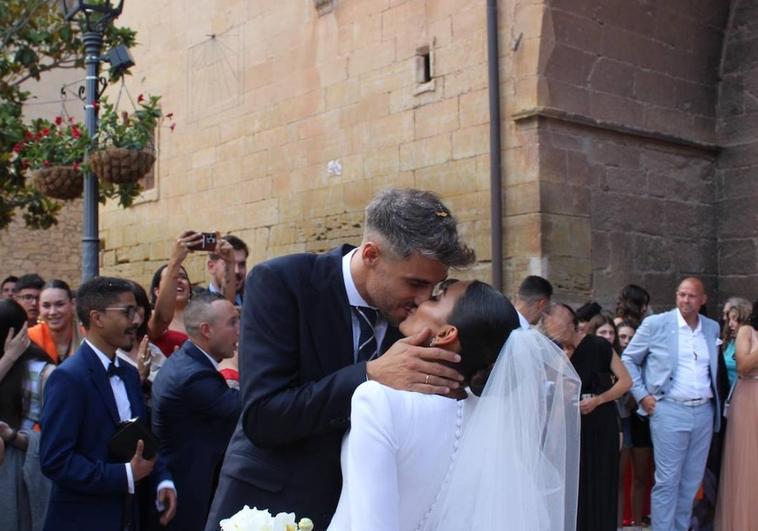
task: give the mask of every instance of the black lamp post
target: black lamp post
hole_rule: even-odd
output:
[[[67,22],[77,18],[82,28],[85,51],[86,81],[85,87],[85,122],[90,139],[96,134],[98,112],[96,106],[99,94],[99,71],[104,32],[108,25],[122,13],[124,0],[112,1],[61,0],[62,10]],[[82,278],[83,282],[99,274],[98,188],[97,176],[88,171],[84,178],[84,211],[82,249]]]

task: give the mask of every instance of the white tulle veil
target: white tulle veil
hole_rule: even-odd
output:
[[[501,351],[477,405],[465,426],[457,453],[439,496],[423,529],[428,531],[497,530],[522,531],[575,531],[579,468],[580,419],[578,406],[581,383],[569,360],[561,350],[536,330],[517,330],[512,333]]]

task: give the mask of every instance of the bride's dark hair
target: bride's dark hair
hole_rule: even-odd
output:
[[[468,381],[478,371],[489,368],[495,361],[502,347],[512,331],[520,327],[517,311],[507,297],[489,285],[479,281],[473,281],[456,303],[448,320],[449,323],[457,328],[459,341],[461,345],[461,363],[456,367]]]

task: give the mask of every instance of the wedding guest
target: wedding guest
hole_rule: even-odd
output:
[[[647,315],[649,309],[650,295],[645,289],[635,284],[628,284],[622,289],[617,300],[615,323],[617,324],[623,321],[627,322],[637,328]]]
[[[632,392],[640,407],[637,413],[649,416],[655,462],[655,483],[652,494],[652,526],[654,531],[685,531],[689,529],[694,497],[703,479],[706,462],[713,432],[720,429],[720,403],[716,384],[718,361],[717,341],[720,330],[716,322],[699,314],[699,309],[707,300],[703,284],[698,278],[690,277],[681,282],[676,293],[676,309],[645,318],[623,355],[623,360],[634,380]]]
[[[602,307],[597,302],[591,301],[579,307],[576,312],[578,323],[578,332],[582,334],[587,334],[587,325],[593,318],[602,312]]]
[[[47,282],[43,287],[40,296],[40,322],[29,329],[28,333],[31,340],[46,351],[52,360],[58,365],[77,349],[83,337],[81,333],[75,310],[75,303],[72,292],[67,283],[63,280],[55,279]]]
[[[620,443],[618,411],[614,402],[631,388],[631,379],[626,369],[608,341],[596,336],[578,334],[578,321],[574,312],[569,306],[562,304],[551,304],[542,323],[546,334],[561,345],[582,381],[580,409],[581,415],[580,469],[577,531],[615,531],[617,527],[619,452]]]
[[[628,413],[628,417],[631,436],[631,450],[630,454],[631,460],[632,482],[631,503],[632,527],[642,527],[646,520],[645,505],[649,497],[649,490],[652,478],[651,471],[653,466],[652,447],[649,424],[647,417],[641,417],[636,413],[637,405],[632,394],[629,392],[624,395],[625,401],[624,407]],[[636,332],[636,329],[629,323],[624,321],[617,326],[619,347],[622,355]],[[620,469],[622,473],[629,468],[623,464]]]
[[[731,398],[721,474],[716,514],[716,528],[720,531],[738,531],[758,529],[758,507],[753,496],[755,479],[758,475],[758,425],[756,421],[758,417],[758,299],[752,304],[752,316],[737,332],[735,354],[738,373],[738,380]]]
[[[193,298],[184,314],[185,325],[190,338],[165,364],[154,383],[152,393],[154,410],[153,428],[160,441],[160,447],[182,499],[174,519],[166,528],[178,531],[201,531],[204,527],[224,453],[241,411],[239,391],[228,387],[218,368],[220,362],[233,356],[239,337],[239,315],[233,304],[217,293],[204,293]]]
[[[150,389],[151,385],[166,359],[161,350],[153,343],[149,341],[148,332],[148,325],[152,312],[152,307],[144,289],[138,282],[130,281],[137,306],[137,312],[140,322],[136,332],[136,340],[130,352],[118,348],[117,353],[119,358],[130,364],[138,370],[143,390],[146,395],[146,403],[149,410],[150,400]]]
[[[161,524],[166,525],[173,518],[177,502],[176,491],[160,455],[147,460],[143,456],[144,442],[139,440],[129,462],[114,462],[110,456],[110,443],[122,422],[134,418],[143,423],[144,409],[137,370],[119,360],[116,349],[131,350],[139,323],[132,284],[124,279],[105,277],[96,277],[82,284],[77,293],[77,313],[87,335],[76,353],[54,371],[48,381],[41,425],[40,458],[43,473],[52,480],[53,486],[45,526],[46,531],[63,531],[135,529],[140,519],[140,504],[133,502],[133,495],[142,488],[147,488],[154,494],[153,502],[159,504],[162,511]],[[140,481],[149,477],[149,485]]]
[[[239,390],[240,388],[239,378],[238,349],[235,349],[233,356],[230,358],[222,360],[219,365],[219,371],[224,378],[227,384],[230,388]]]
[[[435,194],[416,190],[391,189],[379,193],[367,207],[363,241],[358,249],[345,245],[323,254],[299,254],[275,258],[257,265],[247,277],[243,307],[239,357],[242,395],[242,418],[228,447],[206,529],[217,531],[220,520],[237,512],[244,504],[311,517],[319,530],[329,522],[337,504],[341,482],[339,456],[341,439],[348,427],[351,396],[358,385],[369,378],[394,388],[446,395],[460,388],[460,373],[439,362],[456,363],[458,355],[438,348],[420,346],[428,341],[428,332],[397,342],[397,325],[432,295],[433,287],[447,276],[449,267],[465,267],[475,260],[474,252],[461,241],[454,216]],[[318,488],[301,478],[318,478]]]
[[[19,278],[13,275],[10,275],[4,279],[0,285],[0,299],[9,299],[13,297],[13,293],[15,285]]]
[[[537,324],[541,318],[544,310],[550,303],[553,292],[553,288],[549,281],[542,277],[534,275],[530,275],[523,280],[518,290],[515,300],[514,306],[516,307],[521,325],[525,329]]]
[[[27,312],[13,300],[1,300],[0,305],[0,399],[0,437],[4,451],[4,461],[0,467],[0,529],[19,531],[39,531],[44,522],[50,488],[49,480],[42,475],[39,465],[38,454],[39,434],[32,429],[39,418],[44,388],[48,377],[54,366],[44,351],[30,341],[26,333]]]
[[[506,528],[510,531],[534,531],[538,529],[564,529],[565,518],[575,510],[575,494],[566,493],[577,481],[578,467],[562,466],[565,461],[577,463],[579,380],[562,352],[535,330],[521,330],[517,312],[505,296],[484,282],[446,280],[433,298],[419,305],[416,311],[399,325],[404,336],[413,336],[426,329],[432,332],[431,344],[461,354],[461,369],[467,380],[478,384],[468,389],[473,395],[457,401],[438,396],[392,389],[374,381],[363,382],[354,392],[351,409],[351,427],[342,444],[341,461],[343,484],[338,506],[328,531],[385,531],[491,529]],[[553,390],[552,400],[543,400],[547,389]],[[551,460],[551,449],[561,456],[557,461]],[[550,378],[544,373],[553,370],[557,378]]]
[[[736,337],[738,329],[743,325],[747,324],[752,312],[752,306],[748,300],[738,297],[731,297],[725,304],[724,321],[722,329],[721,343],[721,347],[725,364],[726,365],[730,388],[734,385],[737,379],[737,367],[735,351]]]
[[[613,348],[617,355],[620,351],[620,346],[618,342],[617,329],[613,318],[610,314],[601,312],[594,316],[588,321],[584,334],[601,337],[607,341]],[[579,319],[577,314],[577,320]]]
[[[26,310],[29,327],[36,325],[39,315],[39,300],[41,291],[45,283],[43,279],[37,274],[27,274],[21,276],[15,284],[14,289],[13,298]]]
[[[158,268],[154,274],[151,282],[150,293],[154,310],[148,323],[149,335],[150,340],[158,346],[167,358],[187,340],[187,336],[183,321],[183,312],[192,296],[191,285],[186,269],[181,265],[190,253],[198,247],[202,241],[202,234],[194,231],[188,230],[177,237],[172,246],[168,263]],[[231,245],[219,238],[216,250],[228,263],[234,259]]]
[[[234,305],[240,307],[242,303],[244,294],[244,283],[247,270],[247,260],[249,253],[247,244],[239,238],[231,234],[221,237],[233,247],[233,261],[226,261],[223,256],[210,252],[207,263],[207,268],[211,278],[208,288],[209,292],[221,293],[228,298],[227,285],[233,286],[231,301]]]

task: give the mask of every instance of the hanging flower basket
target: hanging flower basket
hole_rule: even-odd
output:
[[[123,184],[136,183],[150,171],[155,161],[155,157],[152,152],[145,150],[137,150],[113,147],[108,147],[91,154],[88,158],[88,162],[93,172],[103,181],[115,184]]]
[[[33,186],[42,193],[49,197],[64,200],[72,200],[81,197],[83,193],[83,176],[80,170],[72,166],[52,166],[50,167],[31,170],[30,174],[32,178]]]

